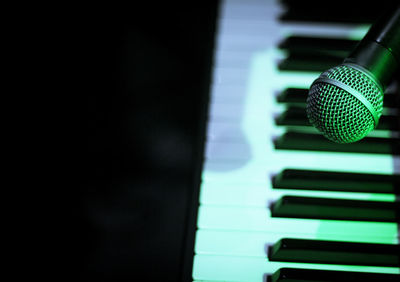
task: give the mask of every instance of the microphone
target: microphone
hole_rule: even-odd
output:
[[[399,67],[400,63],[400,4],[393,9],[389,10],[378,19],[371,27],[365,36],[349,56],[343,63],[324,72],[312,83],[308,94],[306,111],[310,123],[320,131],[326,138],[337,143],[350,143],[358,141],[364,137],[377,126],[383,107],[383,97],[384,91]]]

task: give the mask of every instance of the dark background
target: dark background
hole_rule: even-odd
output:
[[[87,106],[87,162],[83,164],[86,181],[79,193],[76,236],[78,255],[74,258],[77,262],[77,276],[86,280],[109,281],[125,280],[138,281],[180,281],[186,253],[190,257],[192,252],[190,244],[192,232],[186,233],[194,226],[192,205],[196,206],[199,171],[201,163],[205,115],[209,90],[216,18],[219,2],[211,1],[195,7],[176,4],[141,4],[137,7],[104,7],[91,10],[90,16],[85,16],[78,36],[82,36],[81,69],[86,88]]]

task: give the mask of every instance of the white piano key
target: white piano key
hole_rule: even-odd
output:
[[[225,68],[248,69],[249,65],[251,61],[252,52],[250,51],[247,52],[243,51],[234,51],[236,52],[228,51],[225,51],[221,52],[215,52],[213,65],[214,63],[214,68]]]
[[[259,207],[244,207],[212,206],[202,205],[199,207],[198,220],[198,228],[203,229],[255,231],[262,231],[274,233],[309,234],[321,234],[347,236],[352,239],[355,236],[362,236],[366,234],[373,236],[397,237],[397,224],[389,222],[373,222],[334,220],[303,219],[285,218],[274,218],[268,209]]]
[[[311,263],[272,262],[265,258],[257,257],[235,256],[209,255],[195,255],[193,269],[193,278],[200,280],[225,281],[243,281],[247,282],[258,281],[256,282],[266,281],[266,276],[272,274],[280,268],[285,267],[297,268],[318,269],[328,270],[349,271],[369,272],[378,273],[389,273],[396,274],[400,273],[399,268],[395,267],[356,266],[352,265],[319,264]]]
[[[238,104],[228,104],[218,105],[218,107],[214,106],[216,105],[215,103],[211,103],[209,106],[209,116],[210,118],[222,121],[229,121],[233,123],[239,123],[242,119],[244,110],[242,105]]]
[[[237,51],[249,53],[252,52],[263,50],[270,45],[270,48],[279,44],[280,37],[267,35],[277,29],[269,26],[269,29],[265,29],[263,33],[257,34],[253,33],[247,34],[237,34],[231,33],[225,34],[218,38],[216,45],[219,51]]]
[[[275,18],[277,14],[281,8],[277,4],[276,0],[272,0],[260,1],[261,0],[253,1],[232,1],[228,0],[222,2],[219,18],[223,20],[227,18],[237,20],[243,19],[247,21],[249,20],[256,20],[260,19],[263,20],[268,19]]]
[[[203,181],[201,184],[200,203],[204,205],[238,206],[252,206],[268,208],[270,204],[278,200],[285,195],[311,197],[362,200],[367,200],[393,202],[396,198],[394,194],[386,194],[333,191],[314,191],[304,190],[282,189],[273,189],[270,181],[266,181],[262,184],[254,184],[243,182],[232,182],[228,181],[224,182],[212,181]]]
[[[252,85],[251,82],[260,84],[257,88],[253,88],[253,92],[250,94],[260,97],[269,97],[273,98],[273,96],[269,94],[271,90],[281,90],[287,87],[309,88],[312,83],[321,73],[315,72],[285,71],[280,71],[277,67],[278,62],[281,60],[281,52],[276,50],[275,48],[267,48],[267,49],[254,52],[248,64],[243,59],[242,61],[243,65],[232,67],[219,66],[214,69],[212,84],[221,84],[246,85],[247,89],[251,89]],[[261,71],[254,70],[255,65],[259,65],[258,67]]]
[[[391,160],[382,159],[383,156],[373,156],[379,158],[374,160],[380,165],[373,162],[369,163],[361,163],[366,160],[361,154],[357,156],[353,155],[352,158],[347,158],[344,163],[339,154],[327,154],[319,161],[318,154],[314,160],[310,159],[305,159],[304,163],[298,160],[295,153],[293,158],[288,154],[282,155],[282,159],[274,160],[274,163],[268,163],[260,162],[249,159],[222,161],[215,161],[205,160],[203,166],[202,177],[203,181],[208,180],[225,182],[228,181],[234,182],[265,183],[265,179],[271,175],[279,172],[281,168],[303,169],[329,171],[346,172],[363,173],[400,174],[398,164],[400,164],[400,158],[396,157]],[[236,169],[231,169],[232,165],[236,163]],[[302,155],[300,151],[297,156]]]
[[[255,145],[252,140],[244,138],[248,142],[240,142],[236,143],[230,142],[207,142],[205,150],[206,162],[215,162],[219,163],[235,161],[246,161],[251,165],[256,164],[260,166],[264,166],[264,173],[271,170],[275,171],[285,167],[302,167],[305,169],[343,171],[353,172],[388,173],[393,173],[393,160],[399,158],[384,154],[349,153],[335,152],[309,151],[291,150],[278,150],[274,151],[273,144],[267,142]],[[245,147],[251,145],[250,151],[244,151]],[[220,176],[223,177],[231,177],[227,173]],[[203,170],[203,175],[209,172],[207,170]],[[231,175],[239,173],[238,171],[233,171]]]
[[[280,36],[279,31],[279,23],[276,22],[274,18],[266,19],[268,18],[258,19],[254,19],[250,21],[243,20],[237,19],[232,19],[224,18],[226,19],[221,19],[217,22],[218,28],[218,38],[224,38],[224,39],[237,37],[238,38],[245,35],[257,36],[261,37],[265,37],[266,35],[276,37]],[[251,42],[247,42],[247,44],[251,44]],[[241,43],[246,43],[245,41]],[[238,42],[239,44],[242,42]]]
[[[249,69],[247,68],[225,68],[221,69],[217,68],[213,73],[213,83],[225,84],[229,84],[233,83],[233,84],[241,82],[246,82],[250,74],[249,73]]]
[[[371,236],[367,233],[360,236],[355,236],[350,238],[346,236],[327,234],[300,234],[282,233],[262,232],[240,231],[210,230],[208,229],[201,229],[196,233],[195,250],[196,254],[209,255],[244,256],[267,257],[268,247],[279,241],[280,239],[285,238],[307,239],[316,240],[329,240],[347,242],[372,243],[391,244],[397,244],[397,239],[390,236],[386,237],[380,236]]]
[[[207,139],[210,143],[211,142],[215,140],[223,141],[224,140],[226,141],[231,140],[242,141],[243,136],[243,132],[241,130],[240,125],[239,123],[231,122],[215,122],[213,121],[208,123],[207,128]]]
[[[210,99],[210,103],[214,103],[214,107],[218,107],[218,105],[235,104],[238,106],[242,105],[245,100],[246,95],[246,86],[237,84],[237,85],[233,84],[229,85],[219,84],[212,84],[210,91],[211,92]]]
[[[316,35],[316,36],[337,37],[359,40],[366,34],[370,26],[369,24],[318,23],[318,25],[305,22],[297,22],[295,23],[278,21],[278,17],[284,12],[285,8],[277,1],[264,1],[264,3],[255,3],[252,1],[248,1],[240,3],[233,3],[230,1],[222,3],[218,26],[218,35],[231,32],[234,34],[239,33],[262,31],[271,27],[271,25],[275,27],[275,33],[280,31],[284,34],[303,34],[307,36]]]

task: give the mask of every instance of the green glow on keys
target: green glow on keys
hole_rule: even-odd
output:
[[[283,237],[291,238],[373,243],[398,244],[398,224],[391,222],[379,222],[285,218],[271,217],[269,205],[284,195],[384,201],[395,201],[395,195],[388,194],[272,189],[271,177],[286,168],[328,171],[390,174],[394,173],[394,158],[390,155],[309,151],[275,150],[273,140],[285,132],[286,128],[275,124],[274,117],[285,109],[284,105],[277,103],[275,94],[288,87],[307,88],[320,73],[292,72],[282,72],[277,69],[276,64],[282,54],[274,48],[282,37],[280,28],[274,20],[268,20],[268,17],[275,17],[279,11],[268,1],[261,1],[248,6],[240,2],[228,1],[223,4],[221,14],[226,21],[221,25],[224,32],[232,25],[233,33],[227,36],[227,42],[218,41],[217,48],[238,41],[240,48],[234,45],[228,52],[233,60],[245,61],[243,68],[236,69],[217,64],[216,70],[229,69],[226,74],[219,73],[213,83],[219,85],[218,89],[226,89],[212,94],[209,121],[212,125],[207,133],[207,140],[201,186],[193,268],[193,279],[201,281],[264,281],[266,276],[271,274],[281,267],[288,267],[335,270],[390,273],[400,273],[398,267],[381,267],[345,265],[280,262],[270,262],[267,257],[267,248]],[[263,47],[245,47],[246,37],[269,40]],[[360,39],[367,29],[363,27],[345,33],[353,39]],[[247,13],[250,17],[251,34],[244,33],[246,22],[242,17]],[[253,27],[261,27],[260,35]],[[229,18],[231,11],[239,13]],[[227,8],[226,15],[224,8],[228,4],[234,6]],[[260,22],[256,20],[256,15],[260,15]],[[224,50],[218,50],[216,54],[221,54]],[[236,90],[234,98],[231,90]],[[385,131],[382,136],[391,134]],[[265,28],[261,25],[266,21]]]
[[[238,230],[261,231],[274,233],[287,234],[314,234],[317,239],[322,239],[325,234],[347,236],[348,240],[358,236],[381,237],[386,237],[393,238],[397,237],[397,224],[389,222],[375,222],[357,221],[335,220],[302,219],[286,218],[271,218],[269,208],[255,207],[237,207],[215,206],[205,206],[201,205],[199,209],[198,220],[198,227],[202,229],[208,229],[217,230],[221,229],[230,230]]]
[[[395,274],[399,273],[399,269],[394,267],[378,267],[364,266],[342,265],[336,265],[305,263],[293,263],[269,262],[266,258],[250,257],[246,257],[210,255],[196,255],[194,258],[194,266],[193,273],[195,278],[199,280],[228,281],[244,281],[248,282],[255,281],[265,281],[263,277],[274,272],[280,268],[285,267],[305,268],[316,269],[352,271],[374,272],[381,273],[391,273]]]

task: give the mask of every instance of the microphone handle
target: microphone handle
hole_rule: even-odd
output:
[[[396,4],[394,7],[390,7],[371,27],[368,32],[351,54],[343,62],[358,66],[380,85],[383,90],[384,90],[391,80],[393,75],[400,66],[400,4]]]

